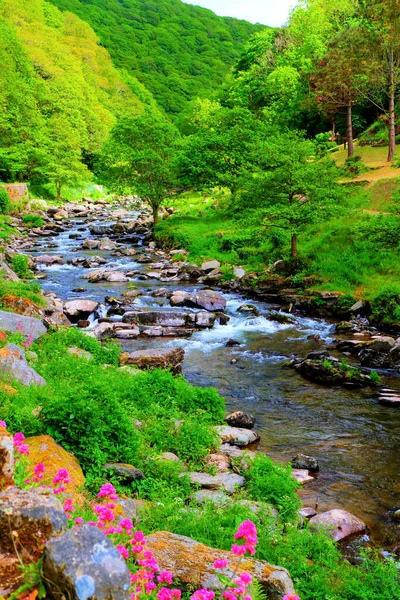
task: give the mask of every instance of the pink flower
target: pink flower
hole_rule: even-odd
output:
[[[226,591],[223,594],[223,598],[226,600],[237,600],[235,595],[232,592]]]
[[[44,475],[45,467],[43,463],[39,463],[35,466],[34,470],[34,474],[33,481],[36,483],[38,483],[43,479]]]
[[[215,597],[215,592],[207,590],[206,588],[202,588],[204,589],[197,590],[191,597],[192,600],[213,600]]]
[[[173,580],[173,576],[171,572],[167,571],[161,571],[157,578],[158,583],[172,584]]]
[[[101,498],[104,497],[109,497],[111,501],[112,500],[118,500],[118,496],[115,489],[113,485],[109,483],[106,483],[102,485],[102,486],[99,493],[98,493],[97,497]]]
[[[53,485],[56,485],[60,483],[69,483],[69,474],[67,470],[67,469],[62,468],[61,470],[60,468],[53,479]]]
[[[247,547],[245,546],[241,546],[234,544],[233,543],[231,550],[232,554],[236,556],[240,557],[245,555],[247,551]]]
[[[252,576],[248,573],[246,572],[242,572],[244,573],[241,573],[239,578],[241,583],[242,583],[247,586],[248,585],[250,584],[252,580]]]
[[[16,449],[18,453],[26,456],[29,456],[29,448],[27,444],[18,444],[20,445],[16,446]]]
[[[74,523],[77,524],[82,524],[84,523],[84,519],[80,517],[76,517],[78,518],[75,518]]]
[[[235,544],[232,547],[231,552],[236,556],[242,556],[247,553],[254,555],[256,551],[255,547],[258,541],[256,528],[253,522],[246,520],[239,527],[237,532],[235,533],[234,538],[237,540],[242,540],[246,543],[240,546]]]
[[[5,430],[7,427],[6,422],[4,420],[0,420],[0,427],[4,428]]]
[[[129,557],[129,551],[122,545],[120,544],[116,546],[116,548],[122,557],[127,560]]]
[[[150,582],[145,585],[145,591],[147,595],[150,595],[157,587],[157,586],[154,582]]]
[[[228,560],[224,559],[218,559],[214,562],[213,567],[216,569],[223,569],[227,567],[228,565]]]
[[[181,596],[181,591],[176,589],[172,590],[168,588],[162,588],[157,592],[156,597],[159,600],[174,600],[172,599],[180,600]]]
[[[300,600],[300,597],[296,594],[288,594],[283,597],[283,600]]]

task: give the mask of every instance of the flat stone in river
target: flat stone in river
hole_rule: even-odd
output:
[[[120,365],[136,365],[139,369],[143,369],[147,370],[157,368],[166,369],[170,368],[173,373],[177,374],[181,372],[181,367],[184,357],[184,349],[177,347],[179,348],[165,349],[151,349],[122,353],[119,360]]]

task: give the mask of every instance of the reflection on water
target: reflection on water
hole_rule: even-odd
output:
[[[189,339],[170,340],[154,339],[123,342],[126,349],[179,345],[185,349],[184,374],[193,384],[214,386],[226,397],[229,409],[241,409],[255,414],[262,439],[261,448],[278,461],[287,461],[299,451],[319,458],[320,472],[313,483],[305,485],[300,494],[309,507],[318,504],[320,511],[340,506],[364,519],[371,528],[371,536],[377,543],[389,545],[400,540],[400,527],[390,520],[390,509],[400,507],[400,457],[398,439],[400,427],[400,411],[380,406],[373,389],[358,390],[330,389],[307,382],[285,364],[290,357],[323,347],[309,337],[317,334],[326,344],[334,338],[331,324],[324,321],[298,317],[295,324],[281,325],[266,318],[269,306],[260,302],[254,302],[261,315],[257,317],[243,315],[236,310],[245,300],[236,294],[228,297],[227,313],[232,317],[228,325],[196,333]],[[45,291],[53,291],[64,299],[83,297],[103,301],[106,295],[118,295],[126,288],[126,284],[92,284],[81,278],[89,270],[66,264],[40,268],[48,277],[41,283]],[[33,253],[61,254],[66,261],[82,256],[103,256],[109,261],[106,267],[126,271],[149,271],[152,266],[140,264],[131,257],[116,257],[107,252],[76,250],[84,238],[91,237],[87,229],[79,223],[79,232],[76,226],[55,238],[41,240]],[[141,281],[135,278],[135,286],[145,294],[134,303],[138,307],[169,305],[168,301],[146,295],[159,286],[191,290],[188,284],[158,282],[153,280]],[[394,389],[400,389],[400,381],[394,377],[384,382]],[[229,348],[224,344],[231,338],[241,344]],[[73,288],[84,287],[87,291],[83,294],[73,293]],[[69,234],[81,234],[81,240],[71,239]]]

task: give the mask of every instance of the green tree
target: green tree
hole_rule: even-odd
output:
[[[315,145],[310,141],[305,140],[299,134],[291,132],[270,137],[257,151],[262,153],[263,159],[256,170],[242,180],[242,190],[238,195],[237,208],[247,211],[255,208],[257,221],[262,219],[265,226],[283,229],[289,233],[291,238],[291,255],[294,259],[298,253],[297,243],[298,237],[309,224],[321,222],[339,210],[344,192],[337,183],[338,173],[336,166],[330,159],[315,160]]]
[[[166,119],[157,113],[147,112],[137,117],[121,119],[114,127],[110,138],[103,148],[98,168],[99,178],[112,189],[120,193],[135,192],[151,206],[155,225],[158,221],[159,208],[163,200],[174,193],[177,186],[174,165],[175,154],[179,147],[180,138],[178,130]]]

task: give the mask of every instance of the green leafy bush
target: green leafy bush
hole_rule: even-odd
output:
[[[36,282],[32,282],[26,283],[18,281],[9,281],[0,276],[0,306],[1,304],[1,299],[7,295],[12,295],[26,298],[39,306],[44,306],[46,302],[41,292],[40,284]]]
[[[29,260],[27,256],[21,254],[17,254],[12,257],[11,261],[12,267],[14,271],[20,278],[24,279],[31,275],[31,272],[29,268]]]
[[[392,324],[400,322],[400,285],[392,284],[392,285],[385,287],[372,298],[372,315],[374,323],[378,324]]]
[[[369,170],[369,168],[363,163],[361,155],[354,155],[345,159],[345,165],[344,170],[354,176],[357,176]]]
[[[10,211],[11,205],[10,199],[5,189],[1,188],[0,189],[0,214],[6,214]]]
[[[297,482],[291,475],[292,470],[290,466],[285,466],[275,463],[267,455],[257,455],[255,459],[251,464],[249,469],[245,474],[248,484],[248,488],[251,495],[255,500],[259,500],[271,503],[280,511],[282,518],[287,519],[293,518],[299,508],[301,503],[295,492],[299,486]]]
[[[23,215],[22,220],[25,225],[30,228],[33,228],[42,227],[45,223],[43,219],[40,215],[26,214],[27,215]]]

